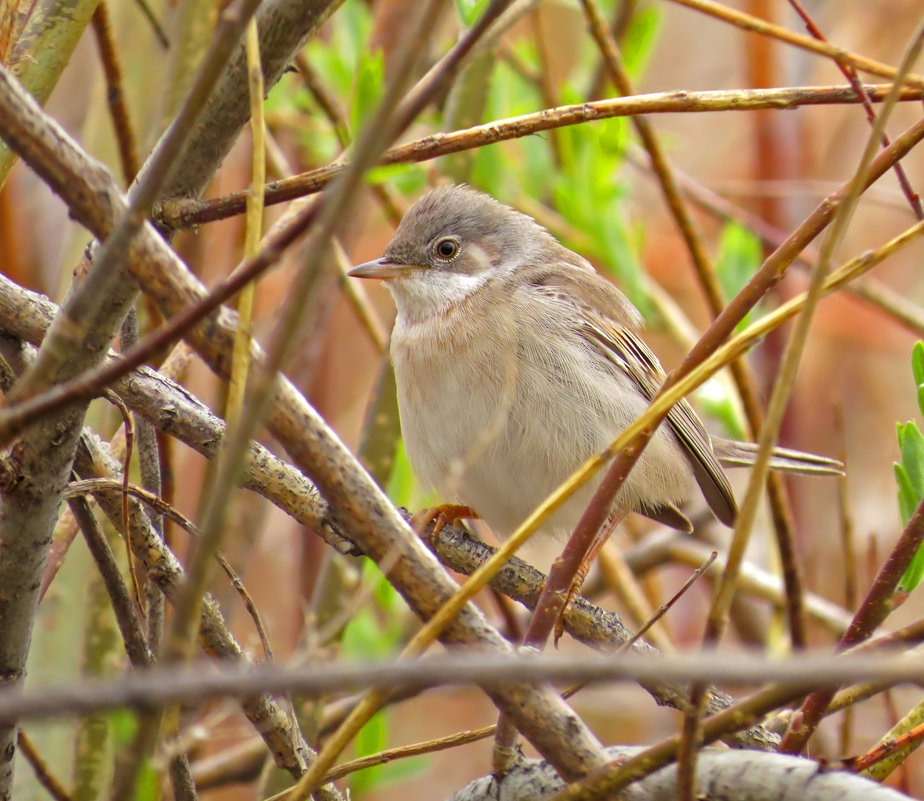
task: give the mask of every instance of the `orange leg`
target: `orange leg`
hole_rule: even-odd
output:
[[[581,587],[598,553],[622,519],[623,515],[612,515],[598,533],[590,549],[581,563],[576,573],[561,612],[556,623],[554,634],[554,643],[556,647],[564,632],[564,618],[570,612]]]
[[[444,504],[439,506],[423,509],[414,514],[411,519],[411,526],[418,535],[426,540],[432,549],[441,530],[444,526],[463,519],[477,519],[477,514],[469,507],[464,505]],[[426,533],[431,521],[434,525],[432,531]]]

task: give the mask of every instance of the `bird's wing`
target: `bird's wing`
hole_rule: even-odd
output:
[[[579,333],[630,379],[645,399],[651,400],[660,388],[666,376],[656,356],[635,332],[638,322],[638,313],[622,293],[593,271],[556,269],[550,266],[533,269],[527,279],[537,290],[578,307]],[[713,450],[708,433],[689,403],[684,399],[673,406],[667,416],[667,422],[680,444],[709,506],[720,521],[729,526],[733,525],[737,507],[728,479]]]

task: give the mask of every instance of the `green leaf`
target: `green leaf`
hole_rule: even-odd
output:
[[[136,734],[138,728],[137,717],[133,711],[126,709],[115,709],[109,714],[109,718],[114,744],[118,747],[127,747],[133,740]]]
[[[718,256],[716,260],[716,273],[726,298],[730,298],[737,294],[759,267],[761,260],[761,248],[760,241],[750,230],[736,222],[731,222],[725,225],[720,240]],[[742,328],[748,324],[749,315],[737,327]]]
[[[410,509],[417,509],[435,505],[437,500],[434,493],[424,491],[417,481],[406,455],[402,441],[395,452],[395,461],[386,491],[390,499],[398,506],[403,506]]]
[[[362,586],[372,586],[372,602],[358,610],[345,628],[341,640],[341,651],[344,658],[359,661],[388,658],[399,648],[403,636],[406,605],[375,564],[367,559],[363,561]]]
[[[913,347],[912,354],[912,369],[915,382],[917,386],[924,385],[924,342],[918,340]]]
[[[351,775],[350,782],[351,797],[360,798],[362,793],[380,789],[390,784],[409,779],[425,770],[430,760],[423,756],[410,759],[404,759],[364,769]],[[356,737],[355,742],[355,754],[357,758],[377,753],[388,748],[393,737],[389,730],[391,716],[385,710],[373,716]]]
[[[135,792],[133,796],[133,801],[158,801],[161,797],[158,774],[154,769],[151,759],[146,759],[143,764],[140,770],[135,787]]]
[[[694,394],[697,408],[706,415],[720,422],[729,436],[738,439],[746,439],[746,434],[741,423],[737,409],[731,397],[725,392],[722,384],[714,378],[705,382]]]
[[[372,26],[371,12],[365,3],[352,2],[344,4],[327,25],[331,29],[329,38],[315,37],[306,47],[305,53],[309,61],[334,95],[338,97],[348,97],[351,91],[359,60],[366,51],[366,46]]]
[[[901,463],[894,463],[894,469],[898,491],[898,499],[903,527],[907,525],[924,497],[924,437],[914,421],[903,424],[897,424],[897,437],[901,453]],[[899,581],[896,599],[901,599],[917,587],[924,575],[924,548],[919,548]],[[913,369],[916,380],[922,365],[921,359],[924,354],[913,354]]]
[[[912,352],[912,370],[915,382],[917,386],[917,399],[919,407],[924,415],[924,343],[919,341],[915,343]]]
[[[904,426],[899,438],[901,453],[901,463],[906,473],[918,503],[924,495],[924,437],[914,422],[909,422]]]
[[[354,137],[378,105],[384,90],[383,78],[384,74],[384,52],[380,49],[376,49],[361,56],[357,67],[353,98],[350,110],[350,124]]]
[[[661,25],[663,15],[658,8],[650,6],[634,14],[630,23],[622,50],[625,67],[631,78],[636,81],[647,69]]]
[[[918,586],[924,573],[924,549],[919,549],[898,583],[897,594],[908,594]]]
[[[919,502],[919,500],[904,468],[899,463],[894,463],[894,468],[896,480],[898,487],[898,498],[900,509],[900,513],[903,527],[907,525],[911,517]]]
[[[470,28],[481,15],[488,4],[488,0],[455,0],[455,7],[460,20],[465,28]]]
[[[500,200],[511,200],[508,186],[519,184],[534,197],[541,198],[548,189],[548,177],[551,165],[548,152],[547,133],[514,142],[498,143],[477,149],[469,174],[472,184]],[[501,61],[493,72],[484,111],[485,119],[496,119],[534,111],[540,102],[538,89]],[[527,53],[526,60],[535,59],[531,48],[517,42],[514,49],[522,56]],[[525,167],[525,174],[516,174]]]
[[[138,720],[136,715],[133,711],[126,709],[116,709],[107,715],[113,737],[113,744],[117,752],[130,748],[138,731]],[[132,796],[132,801],[155,801],[160,798],[157,774],[153,767],[150,759],[146,759],[141,767]]]
[[[621,161],[631,134],[631,124],[629,119],[625,117],[618,117],[610,119],[599,121],[600,143],[601,149],[606,153],[616,157]]]
[[[355,758],[361,758],[381,751],[388,747],[388,711],[380,711],[374,715],[361,729],[355,738]],[[351,795],[358,798],[362,793],[373,790],[380,784],[379,779],[382,766],[373,766],[366,770],[359,771],[351,776],[350,783]]]
[[[372,168],[366,174],[366,180],[371,185],[377,185],[388,184],[397,190],[406,197],[419,193],[426,186],[427,176],[425,168],[419,164],[395,164],[393,165],[384,165]]]

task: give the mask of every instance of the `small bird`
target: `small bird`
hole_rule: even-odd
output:
[[[412,467],[422,483],[474,510],[500,538],[509,536],[539,504],[588,458],[604,449],[642,413],[666,377],[659,361],[640,337],[642,316],[632,303],[582,257],[565,247],[531,218],[468,186],[444,186],[428,192],[408,210],[381,259],[354,267],[350,276],[384,279],[398,310],[391,341],[403,440]],[[757,446],[711,437],[685,399],[673,407],[615,498],[611,520],[633,511],[687,532],[693,528],[679,507],[697,484],[714,514],[724,525],[732,526],[738,508],[723,467],[752,463]],[[592,480],[560,507],[541,530],[555,535],[571,535],[598,482]],[[817,474],[840,473],[840,462],[777,448],[774,467]]]

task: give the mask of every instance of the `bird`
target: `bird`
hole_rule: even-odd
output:
[[[501,538],[508,537],[549,494],[586,460],[604,449],[643,412],[666,378],[660,362],[642,338],[643,315],[620,290],[532,218],[466,185],[447,185],[430,190],[410,207],[380,258],[354,267],[349,276],[383,280],[394,298],[397,313],[390,344],[403,442],[411,467],[423,485],[460,504],[465,516],[478,516]],[[698,486],[714,516],[732,527],[738,507],[724,467],[753,463],[757,445],[712,436],[685,398],[673,407],[612,502],[611,519],[615,521],[632,511],[686,532],[693,528],[681,507]],[[586,483],[543,524],[539,532],[561,537],[571,535],[600,478]],[[838,461],[796,451],[776,448],[771,467],[804,473],[833,474],[842,471]]]

